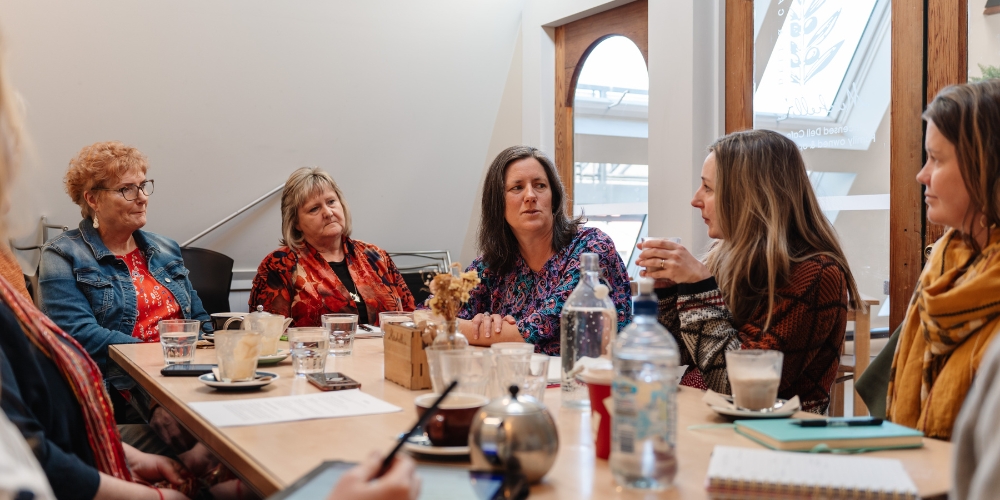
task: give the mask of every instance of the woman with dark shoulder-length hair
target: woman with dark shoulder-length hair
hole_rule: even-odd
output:
[[[498,342],[526,342],[534,344],[536,351],[552,355],[560,354],[559,319],[563,305],[578,283],[581,275],[580,256],[584,253],[597,253],[603,280],[610,289],[610,296],[616,307],[619,330],[631,321],[630,287],[626,269],[610,237],[596,228],[582,227],[582,219],[570,219],[566,213],[563,186],[552,162],[538,149],[526,146],[513,146],[501,152],[491,164],[484,183],[478,247],[482,254],[468,267],[477,271],[481,279],[459,316],[465,320],[459,326],[473,345],[488,345]]]
[[[664,240],[648,240],[642,244],[638,264],[647,268],[644,274],[657,279],[661,322],[674,334],[682,348],[682,363],[691,366],[681,383],[729,394],[730,386],[726,370],[725,351],[739,349],[767,349],[783,351],[784,359],[778,397],[800,396],[805,410],[824,414],[839,364],[849,307],[864,307],[833,227],[822,213],[809,181],[801,154],[793,141],[773,131],[755,130],[726,135],[711,145],[702,169],[702,184],[691,203],[700,210],[710,237],[717,239],[703,264],[682,245]]]
[[[281,199],[282,225],[282,246],[264,258],[253,281],[249,304],[251,311],[262,305],[265,311],[292,318],[295,327],[320,326],[323,313],[351,313],[359,315],[359,323],[377,324],[379,312],[397,310],[413,311],[414,299],[388,253],[375,245],[350,238],[352,230],[351,212],[342,191],[330,175],[317,167],[303,167],[292,173],[286,182]]]

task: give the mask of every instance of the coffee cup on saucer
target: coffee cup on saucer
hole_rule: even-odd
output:
[[[468,446],[469,440],[469,433],[474,417],[482,407],[489,403],[489,399],[482,395],[463,393],[450,393],[440,405],[436,413],[424,427],[427,436],[433,446],[446,447],[461,447]],[[414,400],[418,416],[422,416],[433,404],[440,395],[431,393],[419,396]]]

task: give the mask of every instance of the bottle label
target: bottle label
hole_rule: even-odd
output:
[[[653,441],[654,450],[661,447],[663,451],[672,450],[676,442],[676,419],[675,396],[676,388],[672,383],[663,381],[645,382],[632,380],[625,377],[615,377],[612,386],[612,392],[614,399],[614,416],[612,423],[613,449],[628,454],[634,453],[637,442]]]

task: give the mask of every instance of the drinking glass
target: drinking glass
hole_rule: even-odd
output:
[[[255,379],[258,358],[260,355],[262,343],[262,333],[249,330],[223,330],[215,333],[215,346],[219,371],[219,376],[225,383],[249,381]]]
[[[454,390],[457,392],[474,394],[486,396],[492,367],[491,360],[487,350],[468,348],[448,351],[440,353],[440,362],[444,384],[449,384],[453,381],[458,380],[458,387]]]
[[[425,351],[428,363],[428,367],[434,393],[441,394],[448,385],[444,382],[441,366],[441,353],[458,349],[467,349],[469,346],[463,346],[458,348],[444,344],[430,345],[425,347]]]
[[[329,353],[334,356],[349,356],[352,354],[354,338],[357,330],[358,322],[358,314],[350,314],[336,313],[322,315],[322,320],[323,328],[329,333]]]
[[[396,324],[414,321],[414,312],[401,311],[384,311],[379,313],[379,326],[384,332],[386,324]]]
[[[728,376],[730,381],[734,403],[738,408],[756,411],[767,411],[772,409],[777,398],[778,389],[780,384],[783,360],[783,352],[771,350],[734,350],[725,352]]]
[[[289,345],[293,360],[293,368],[296,376],[303,377],[310,373],[323,373],[329,351],[330,335],[324,328],[312,327],[310,328],[288,328],[287,333]]]
[[[173,320],[161,320],[158,324],[159,335],[164,357],[165,365],[180,364],[191,364],[195,354],[195,347],[200,330],[201,322],[197,320],[186,320],[177,319]]]
[[[544,393],[548,386],[548,375],[549,363],[551,359],[548,355],[542,354],[531,354],[527,364],[527,370],[520,385],[520,393],[530,395],[540,402],[544,401]]]
[[[490,350],[493,357],[495,368],[494,373],[495,387],[492,395],[503,396],[507,394],[511,385],[521,386],[528,371],[529,360],[534,351],[534,344],[526,343],[504,342],[491,345]]]

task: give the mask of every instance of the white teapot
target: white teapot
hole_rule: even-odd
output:
[[[277,343],[281,336],[292,322],[292,318],[286,318],[282,315],[265,312],[262,305],[258,305],[256,311],[246,315],[242,319],[242,330],[256,331],[262,334],[262,343],[261,356],[277,355]],[[231,318],[225,322],[224,330],[233,320],[240,320],[240,318]]]

